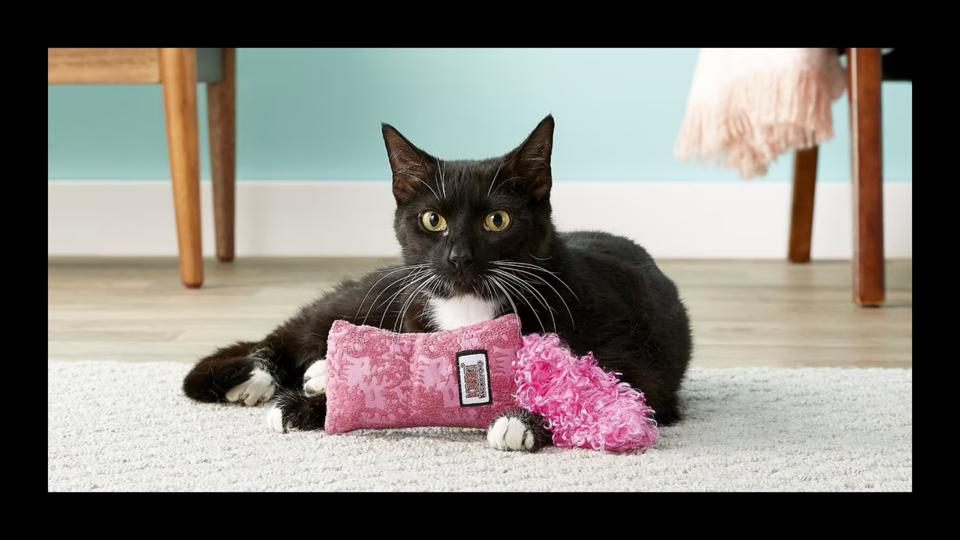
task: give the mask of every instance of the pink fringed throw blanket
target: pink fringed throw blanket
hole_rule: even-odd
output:
[[[676,157],[721,161],[723,165],[738,169],[743,178],[764,175],[775,158],[788,150],[809,148],[833,137],[831,103],[842,95],[845,87],[845,76],[835,49],[823,48],[763,48],[719,49],[701,48],[688,99],[687,108],[675,146]]]

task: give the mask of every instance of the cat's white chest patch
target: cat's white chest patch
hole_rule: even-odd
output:
[[[434,324],[442,331],[450,330],[494,319],[500,304],[492,300],[481,299],[473,295],[465,295],[446,299],[438,298],[432,298],[428,299],[429,315]]]

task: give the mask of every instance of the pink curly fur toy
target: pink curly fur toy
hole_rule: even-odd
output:
[[[577,447],[610,452],[632,451],[654,445],[659,431],[642,394],[599,366],[591,353],[579,358],[554,334],[520,335],[519,319],[511,313],[500,318],[455,330],[426,334],[399,334],[376,328],[337,321],[328,338],[328,366],[326,431],[337,434],[356,429],[425,426],[484,427],[498,414],[518,406],[543,416],[556,447]],[[468,359],[479,359],[485,368],[474,370],[460,365]],[[475,386],[481,399],[473,399],[468,391]]]
[[[654,445],[658,437],[658,428],[652,417],[654,411],[646,404],[643,394],[617,379],[616,374],[609,373],[600,368],[591,353],[579,358],[568,349],[556,334],[530,334],[522,337],[522,345],[514,362],[516,389],[515,400],[519,406],[544,417],[554,444],[559,447],[576,447],[613,452],[636,450]]]

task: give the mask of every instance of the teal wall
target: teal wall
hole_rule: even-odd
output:
[[[380,121],[391,123],[423,148],[444,158],[481,158],[498,155],[517,145],[546,113],[555,114],[554,176],[559,180],[736,180],[737,172],[675,159],[672,149],[684,109],[697,55],[697,49],[238,49],[238,174],[239,179],[382,180],[389,176],[379,128]],[[168,179],[161,93],[158,85],[48,86],[48,177],[54,179]],[[912,86],[908,83],[883,84],[884,178],[893,181],[912,181]],[[821,149],[819,176],[826,181],[847,181],[850,175],[846,97],[834,104],[835,138]],[[208,178],[205,91],[201,90],[202,177]],[[765,178],[783,181],[789,179],[791,158],[783,156]]]

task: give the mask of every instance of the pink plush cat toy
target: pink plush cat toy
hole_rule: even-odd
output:
[[[559,447],[576,447],[613,452],[621,452],[645,448],[654,445],[658,437],[658,428],[652,417],[654,412],[646,403],[643,394],[617,379],[617,374],[609,373],[600,368],[591,353],[579,358],[565,346],[557,335],[553,333],[522,335],[522,344],[514,365],[517,388],[514,398],[519,406],[544,417],[554,444]]]
[[[512,313],[490,321],[450,331],[420,334],[400,334],[377,328],[336,321],[328,336],[327,363],[327,412],[324,429],[329,433],[341,433],[358,429],[433,426],[484,428],[498,415],[518,406],[543,416],[556,446],[587,448],[618,453],[653,446],[659,433],[643,395],[600,368],[591,354],[577,358],[554,333],[521,336],[519,319]]]

